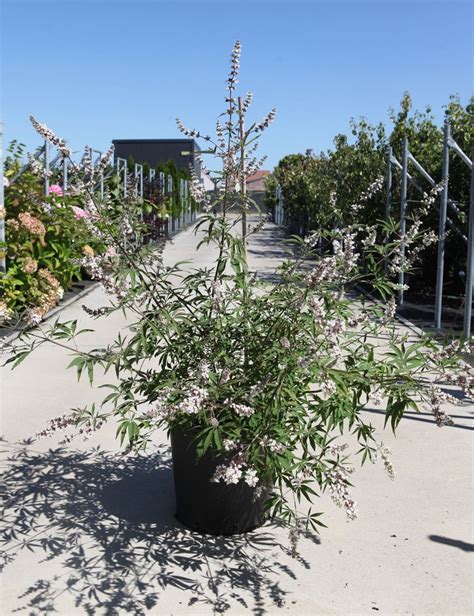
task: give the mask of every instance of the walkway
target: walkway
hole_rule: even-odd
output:
[[[297,614],[301,616],[379,614],[452,615],[461,616],[473,613],[472,574],[473,443],[474,409],[470,407],[451,409],[457,425],[438,429],[430,416],[409,414],[401,423],[396,438],[387,430],[383,441],[392,447],[397,478],[391,483],[380,466],[366,466],[356,471],[354,492],[360,514],[357,520],[347,524],[344,514],[325,497],[320,499],[328,529],[323,529],[320,541],[308,535],[300,543],[301,556],[296,561],[287,554],[287,532],[271,524],[249,535],[229,539],[200,536],[187,531],[174,520],[173,485],[166,436],[162,434],[155,450],[146,458],[121,457],[112,425],[89,440],[58,448],[57,439],[29,442],[30,437],[44,427],[48,418],[102,398],[103,390],[92,389],[85,380],[77,384],[74,371],[64,371],[68,353],[49,345],[30,357],[16,371],[2,370],[2,420],[7,468],[5,478],[8,509],[6,522],[16,522],[6,541],[8,563],[3,578],[2,614],[117,615],[153,614],[157,616],[208,615],[227,611],[229,615]],[[248,248],[252,266],[268,274],[282,255],[278,229],[269,224]],[[178,235],[165,251],[167,261],[191,258],[197,263],[211,263],[214,254],[207,248],[195,253],[196,239],[189,230]],[[121,316],[115,315],[104,321],[97,333],[83,337],[83,348],[94,348],[112,339],[125,324]],[[87,327],[88,317],[76,303],[63,310],[62,319],[78,318]],[[100,307],[107,300],[98,287],[81,301],[90,307]],[[374,425],[383,426],[382,411],[369,409]]]

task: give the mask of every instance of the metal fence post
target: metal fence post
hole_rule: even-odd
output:
[[[188,220],[191,225],[192,221],[192,213],[190,208],[190,204],[188,196],[188,184],[187,179],[183,180],[183,187],[185,203],[188,219]]]
[[[175,231],[176,223],[173,213],[173,189],[172,176],[168,175],[170,176],[167,176],[166,183],[167,193],[170,199],[171,221],[171,231],[173,232]]]
[[[104,197],[104,171],[102,170],[99,175],[99,185],[100,195],[101,201]],[[91,156],[94,152],[98,154],[98,155],[96,163],[101,163],[102,159],[103,152],[95,149],[91,149]],[[92,165],[94,168],[94,163],[92,159]],[[103,169],[102,166],[101,164],[101,168]]]
[[[446,121],[444,127],[443,157],[442,164],[442,180],[444,184],[441,196],[440,204],[439,231],[439,238],[437,260],[436,292],[435,301],[435,320],[434,325],[436,329],[440,329],[442,321],[443,288],[444,276],[444,268],[445,246],[448,193],[449,156],[450,123]]]
[[[63,156],[63,191],[66,192],[68,188],[68,158],[65,156]]]
[[[124,158],[117,157],[116,161],[117,167],[117,175],[120,177],[121,170],[123,169],[123,184],[124,196],[127,196],[127,172],[128,174],[127,166],[127,162]]]
[[[44,146],[44,159],[45,169],[44,192],[47,197],[49,194],[49,189],[50,181],[49,183],[50,163],[50,159],[49,142],[45,139]]]
[[[282,218],[281,213],[282,215],[281,200],[281,188],[278,186],[276,186],[275,193],[275,199],[276,201],[275,205],[274,220],[275,224],[280,226],[282,223]]]
[[[180,178],[180,196],[181,206],[183,221],[183,226],[186,227],[188,223],[188,219],[186,205],[184,191],[184,179]]]
[[[134,173],[135,179],[138,179],[139,194],[142,199],[143,197],[143,166],[140,164],[136,163],[134,169]]]
[[[472,314],[473,292],[474,262],[474,148],[473,146],[472,159],[470,193],[469,222],[468,241],[468,252],[466,278],[465,302],[464,323],[464,335],[468,340],[471,336],[471,326]]]
[[[400,254],[401,261],[400,262],[401,270],[398,277],[399,291],[398,296],[400,305],[403,305],[404,301],[404,295],[405,273],[403,269],[405,265],[405,247],[406,221],[407,194],[408,182],[408,142],[406,136],[403,140],[402,167],[401,199],[400,204],[400,233],[401,237]]]
[[[282,225],[283,222],[282,217],[282,191],[280,187],[278,190],[278,198],[277,207],[278,215],[277,219],[278,221],[278,225]]]
[[[389,146],[387,152],[387,162],[386,185],[385,214],[386,223],[390,220],[391,215],[392,201],[392,180],[393,182],[392,173],[392,148],[393,147]],[[384,270],[386,274],[388,271],[388,261],[386,257],[384,259]],[[388,231],[384,238],[384,244],[388,243],[390,238]]]
[[[275,204],[274,219],[274,223],[278,225],[278,217],[279,197],[279,188],[280,187],[276,186],[275,191]]]
[[[283,192],[281,187],[279,187],[278,190],[278,225],[286,227],[287,222],[286,218],[286,214],[284,206],[284,201]]]
[[[186,179],[184,179],[183,182],[183,187],[185,203],[189,224],[193,223],[192,222],[192,212],[190,206],[190,202],[188,196],[188,184]]]
[[[391,215],[392,197],[392,148],[393,147],[389,146],[387,156],[387,163],[386,186],[386,190],[385,213],[385,217],[387,221],[389,220]]]
[[[0,122],[0,242],[5,242],[5,217],[4,186],[3,161],[3,123]],[[6,252],[4,249],[0,249],[0,272],[6,272]]]
[[[189,225],[191,221],[190,220],[189,204],[187,199],[186,188],[186,181],[187,180],[183,179],[183,192],[184,208],[186,220],[186,225]]]
[[[196,214],[192,207],[192,202],[190,198],[189,191],[189,185],[188,180],[185,180],[185,191],[187,206],[189,213],[191,223],[193,223],[195,219]]]
[[[180,207],[179,214],[179,218],[180,222],[182,221],[184,226],[185,222],[183,216],[184,211],[183,208],[182,184],[182,178],[179,178],[179,182],[178,189],[179,190],[178,195],[179,209]]]
[[[164,172],[160,171],[158,174],[158,187],[160,199],[162,200],[162,205],[166,207],[165,192],[165,176]],[[170,233],[169,232],[169,215],[166,219],[166,226],[165,224],[166,234]]]

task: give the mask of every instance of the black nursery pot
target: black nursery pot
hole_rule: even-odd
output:
[[[225,536],[248,532],[262,525],[264,521],[264,504],[269,495],[269,488],[262,490],[260,484],[253,488],[241,480],[238,484],[227,485],[222,482],[210,482],[218,465],[226,461],[225,457],[216,455],[209,451],[197,461],[196,448],[191,434],[175,428],[171,432],[171,442],[176,499],[176,518],[188,528],[199,533]]]

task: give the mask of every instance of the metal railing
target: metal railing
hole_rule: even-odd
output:
[[[466,272],[464,302],[464,320],[463,331],[466,338],[471,337],[472,323],[473,282],[474,270],[474,242],[473,219],[474,215],[473,196],[473,163],[451,136],[450,123],[445,121],[444,131],[441,181],[443,185],[439,205],[434,205],[439,213],[438,244],[436,278],[434,327],[439,330],[442,326],[443,290],[445,262],[446,234],[446,228],[449,227],[461,241],[467,245],[468,252]],[[387,219],[391,216],[392,193],[393,183],[392,168],[394,167],[401,171],[400,196],[400,210],[399,215],[400,233],[403,237],[406,231],[406,224],[408,185],[413,186],[420,194],[425,195],[422,187],[408,171],[409,162],[428,183],[432,188],[436,185],[435,181],[409,150],[408,140],[404,138],[402,146],[402,163],[393,155],[392,148],[388,148],[386,186],[386,201],[385,212]],[[449,198],[449,156],[451,149],[471,170],[471,178],[470,201],[468,219],[468,232],[467,236],[448,215],[448,210],[457,215],[461,214],[457,203]],[[399,295],[399,304],[404,305],[404,294],[403,287],[405,280],[405,273],[401,270],[398,281],[400,286]],[[405,247],[402,243],[401,250],[403,259]]]
[[[463,244],[467,245],[467,259],[465,281],[463,331],[465,337],[470,339],[472,331],[472,319],[474,272],[474,171],[473,166],[474,154],[471,160],[451,136],[450,125],[446,121],[444,129],[442,168],[442,178],[443,186],[439,203],[433,205],[439,213],[438,243],[435,300],[434,327],[439,330],[442,328],[443,291],[446,242],[446,228],[450,228]],[[401,171],[400,184],[399,226],[402,238],[406,232],[408,201],[408,189],[411,185],[423,198],[426,194],[420,183],[409,171],[410,163],[432,188],[437,183],[410,151],[408,141],[404,139],[402,147],[402,162],[394,156],[392,148],[388,148],[387,154],[385,208],[385,215],[388,221],[392,214],[393,186],[393,169]],[[467,216],[467,235],[448,213],[459,217],[461,211],[458,203],[449,198],[449,155],[451,151],[461,159],[471,170],[469,209]],[[287,227],[288,221],[281,188],[277,187],[275,195],[276,203],[273,214],[273,223]],[[405,274],[402,270],[399,274],[398,281],[400,287],[398,300],[401,306],[404,302],[404,292]],[[405,247],[402,242],[401,249],[403,259]]]

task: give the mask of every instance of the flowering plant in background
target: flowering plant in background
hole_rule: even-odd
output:
[[[49,186],[49,190],[50,194],[56,195],[61,197],[64,194],[63,191],[62,187],[56,184],[53,184]]]
[[[217,189],[209,196],[196,176],[192,177],[193,198],[201,204],[203,214],[195,227],[202,243],[214,246],[216,258],[212,267],[164,263],[160,246],[140,242],[140,220],[130,207],[95,200],[91,192],[86,200],[87,224],[109,246],[107,256],[88,252],[82,260],[93,278],[100,281],[111,299],[103,308],[85,311],[97,321],[118,310],[128,314],[129,328],[106,347],[81,352],[71,344],[74,357],[70,365],[92,381],[96,372],[113,369],[118,377],[102,404],[51,420],[45,435],[65,427],[67,440],[80,433],[90,433],[109,420],[118,421],[118,436],[129,452],[146,451],[157,430],[179,428],[194,435],[199,456],[211,450],[222,459],[211,481],[233,484],[244,482],[258,490],[270,488],[269,512],[290,525],[293,545],[301,527],[317,529],[323,523],[312,502],[324,491],[353,519],[358,513],[351,491],[352,457],[375,461],[379,458],[390,477],[395,476],[389,453],[363,411],[368,403],[383,404],[387,423],[395,430],[406,410],[430,409],[440,427],[452,421],[440,407],[443,400],[455,401],[445,390],[443,383],[460,386],[466,396],[472,396],[472,376],[458,359],[461,342],[440,347],[426,336],[413,342],[393,322],[395,285],[383,266],[389,257],[402,254],[397,267],[405,267],[410,251],[400,252],[401,242],[415,251],[425,232],[416,218],[407,236],[377,245],[373,228],[354,225],[323,235],[311,232],[303,239],[293,238],[288,258],[278,269],[275,283],[248,268],[247,239],[262,228],[267,217],[250,215],[251,200],[245,191],[246,180],[265,160],[257,155],[259,138],[275,116],[272,110],[262,121],[248,122],[252,95],[236,96],[240,51],[238,42],[232,52],[225,111],[217,122],[215,138],[177,123],[184,134],[203,139],[222,165],[213,175]],[[46,329],[25,331],[10,361],[15,366],[45,341],[66,345],[77,337],[77,322],[57,322]],[[360,282],[368,282],[386,300],[384,305],[364,300],[352,291]],[[46,126],[36,125],[42,136],[63,144]],[[383,332],[383,346],[377,341]]]
[[[5,166],[5,208],[3,213],[6,227],[6,242],[0,249],[6,253],[7,271],[0,274],[0,288],[4,309],[0,314],[0,326],[14,326],[18,320],[37,325],[62,297],[65,290],[69,289],[74,281],[82,278],[83,272],[81,263],[83,246],[91,243],[99,252],[106,248],[100,241],[96,232],[88,227],[81,219],[87,215],[79,206],[83,199],[82,194],[66,195],[59,184],[50,184],[50,195],[46,198],[43,188],[45,173],[39,161],[30,155],[30,168],[13,182],[8,181],[20,171],[23,147],[13,142]]]

